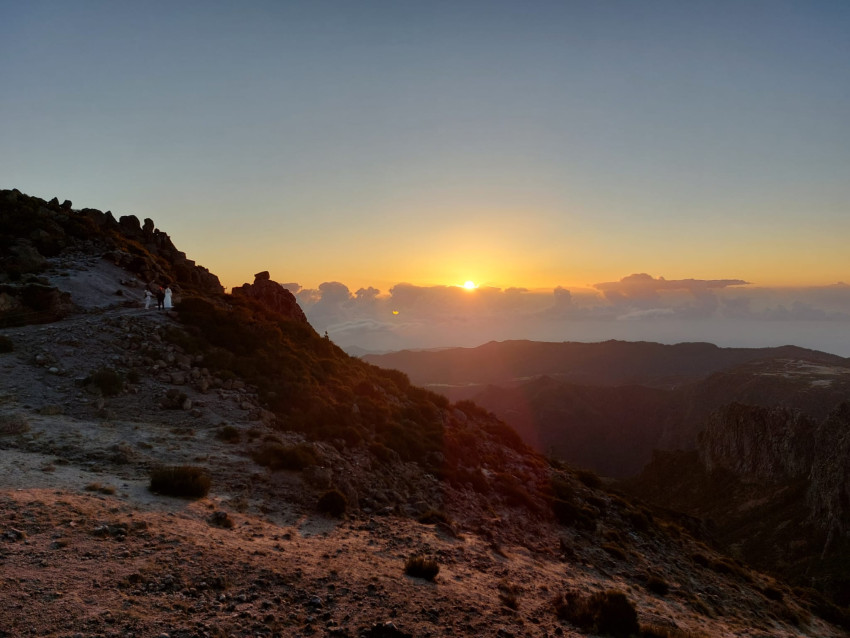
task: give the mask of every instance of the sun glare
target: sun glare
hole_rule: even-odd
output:
[[[473,290],[478,287],[476,285],[473,281],[469,280],[462,284],[464,288],[468,290]]]

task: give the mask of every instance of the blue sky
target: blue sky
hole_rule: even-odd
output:
[[[233,287],[262,269],[309,289],[331,281],[388,292],[394,284],[455,285],[470,280],[492,288],[585,289],[639,272],[670,279],[742,279],[761,286],[826,286],[848,278],[850,222],[850,4],[843,2],[503,2],[35,2],[0,2],[0,129],[3,187],[154,220],[186,252]]]

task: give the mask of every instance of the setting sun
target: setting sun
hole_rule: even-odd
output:
[[[473,290],[478,287],[477,286],[473,281],[469,280],[467,280],[463,285],[464,288],[468,290]]]

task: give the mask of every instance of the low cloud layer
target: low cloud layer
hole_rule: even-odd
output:
[[[794,344],[850,356],[850,286],[841,283],[830,286],[806,288],[761,288],[740,279],[701,280],[697,279],[670,280],[645,274],[633,274],[614,282],[597,283],[590,288],[571,290],[560,287],[545,292],[518,288],[481,287],[472,291],[452,286],[418,286],[401,282],[384,292],[372,287],[352,291],[341,282],[325,282],[316,289],[303,289],[297,284],[285,284],[295,295],[314,327],[351,352],[456,346],[476,346],[491,340],[517,339],[594,341],[607,339],[648,340],[665,342],[708,341],[728,346],[753,346]]]

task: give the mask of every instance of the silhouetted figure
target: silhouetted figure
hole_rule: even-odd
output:
[[[170,288],[171,287],[167,287],[164,292],[164,309],[172,309],[172,292]]]
[[[157,309],[163,309],[165,297],[165,292],[161,286],[156,292],[157,304]]]

